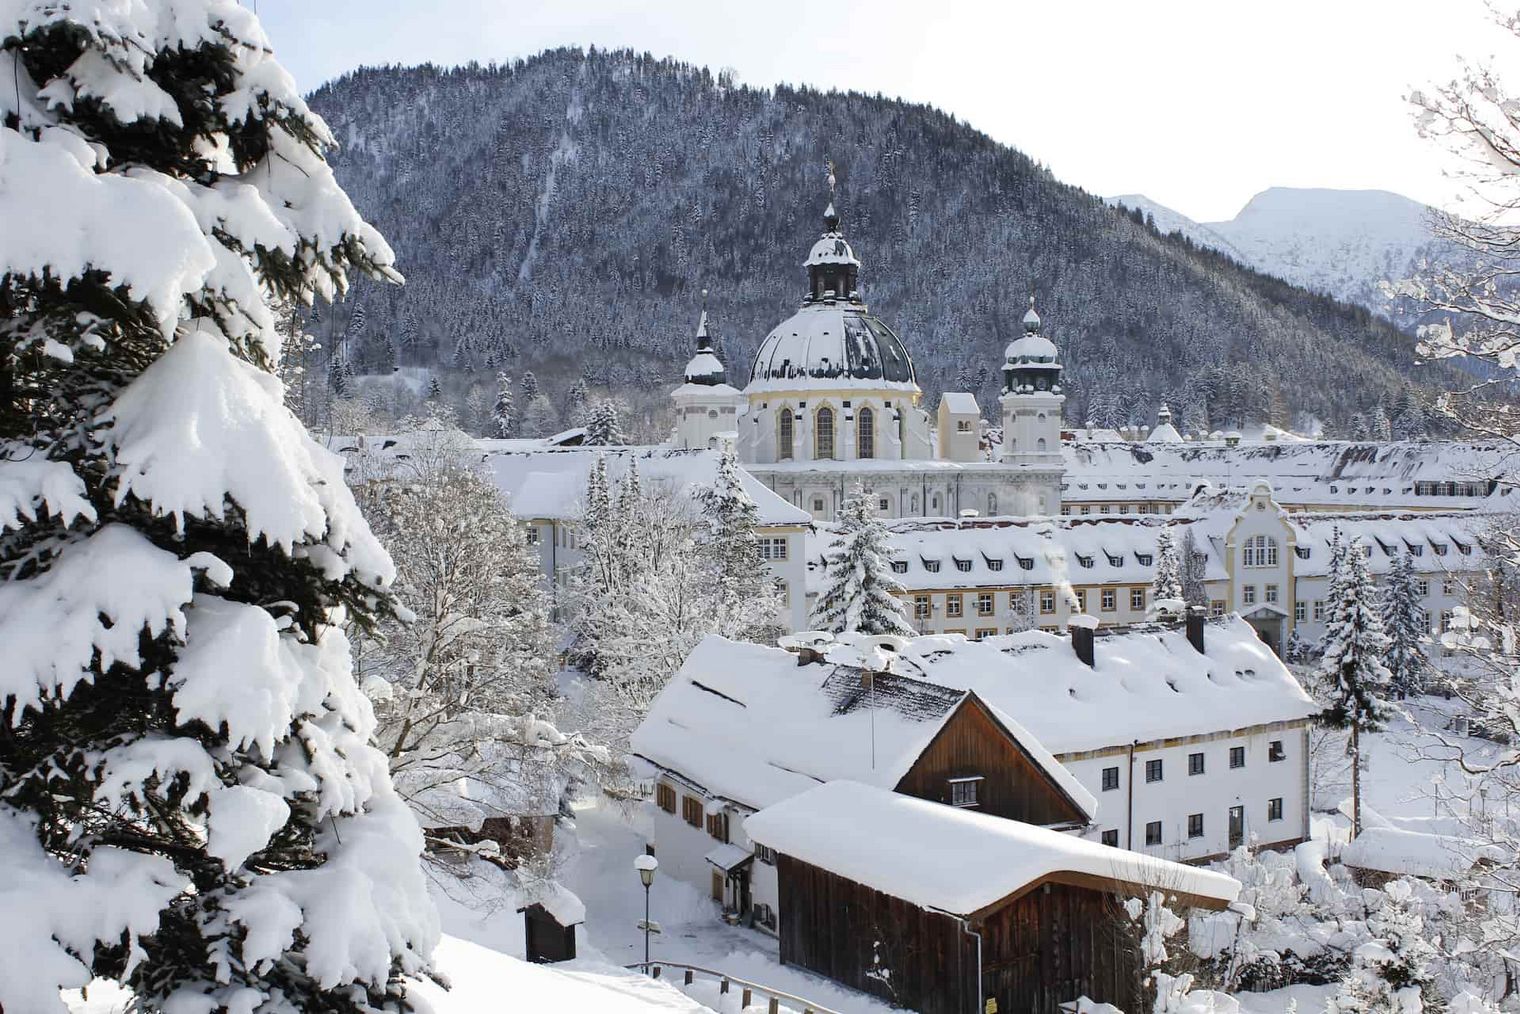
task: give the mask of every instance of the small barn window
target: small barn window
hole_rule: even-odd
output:
[[[660,809],[668,813],[674,814],[676,810],[676,794],[673,788],[669,784],[659,783],[656,789],[656,801]]]
[[[949,779],[950,803],[954,806],[968,808],[979,806],[979,786],[982,780],[981,776]]]
[[[776,861],[776,855],[775,850],[766,846],[756,843],[753,847],[753,853],[756,859],[760,862],[767,865],[775,865]]]
[[[703,824],[703,805],[699,799],[689,796],[682,796],[682,815],[685,822],[694,827],[700,828]]]

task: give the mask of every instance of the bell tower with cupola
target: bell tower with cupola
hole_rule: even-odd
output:
[[[697,327],[695,353],[685,368],[682,385],[672,392],[676,415],[673,445],[683,449],[718,449],[726,442],[731,444],[735,439],[739,407],[744,401],[743,394],[726,382],[726,369],[717,355],[710,335],[706,305],[707,289],[702,290],[703,306]]]
[[[1028,311],[1022,319],[1023,335],[1006,346],[1001,399],[1003,431],[1001,462],[1031,473],[1031,489],[1037,498],[1027,505],[1026,513],[1055,513],[1060,503],[1060,481],[1065,468],[1061,445],[1062,413],[1065,398],[1060,383],[1062,369],[1055,344],[1042,333],[1042,321],[1031,294]]]

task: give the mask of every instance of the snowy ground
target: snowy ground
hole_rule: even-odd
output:
[[[882,1014],[892,1008],[812,974],[780,963],[776,939],[757,931],[721,923],[714,903],[695,888],[669,877],[657,878],[651,892],[651,919],[663,928],[651,944],[652,957],[709,968],[803,997],[847,1014]],[[586,942],[612,962],[621,964],[643,960],[643,937],[636,924],[643,918],[643,890],[631,863],[643,851],[647,833],[640,829],[638,817],[626,818],[617,807],[601,805],[577,811],[577,829],[581,849],[562,875],[567,887],[580,896],[587,909]]]

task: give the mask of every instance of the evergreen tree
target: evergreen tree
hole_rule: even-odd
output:
[[[442,397],[442,391],[438,378],[434,377],[430,379],[426,397],[429,402],[437,403],[441,401]]]
[[[275,61],[255,15],[229,0],[135,0],[131,3],[11,4],[0,15],[0,223],[0,488],[18,509],[0,514],[0,874],[4,896],[0,1010],[66,1012],[60,992],[102,977],[127,987],[135,1010],[399,1014],[410,1009],[405,977],[425,974],[438,929],[419,864],[423,838],[370,741],[375,719],[354,684],[343,621],[366,628],[392,614],[392,564],[360,515],[337,464],[283,405],[273,300],[300,303],[345,292],[353,275],[398,280],[387,244],[356,212],[322,156],[334,140]]]
[[[1153,604],[1166,600],[1184,600],[1181,566],[1170,526],[1163,526],[1158,533],[1154,575],[1151,596]]]
[[[1428,664],[1420,644],[1428,632],[1411,556],[1407,551],[1397,558],[1389,574],[1382,600],[1382,615],[1384,630],[1388,637],[1388,647],[1385,659],[1390,675],[1392,689],[1401,697],[1421,693]]]
[[[591,409],[586,426],[585,443],[589,445],[625,445],[629,442],[621,428],[617,406],[611,399],[603,399],[595,404]]]
[[[1180,568],[1180,582],[1183,600],[1190,606],[1205,607],[1209,604],[1206,588],[1206,559],[1199,547],[1192,527],[1190,524],[1185,530],[1181,544],[1179,564]]]
[[[720,456],[714,485],[702,494],[703,508],[711,530],[704,543],[704,549],[712,567],[711,591],[714,611],[721,629],[733,631],[746,639],[771,642],[784,631],[780,621],[780,598],[761,551],[757,530],[759,523],[758,508],[742,485],[742,473],[732,448],[725,448]]]
[[[584,378],[578,378],[567,392],[565,418],[574,425],[579,423],[588,403],[589,395]]]
[[[540,385],[533,371],[524,371],[521,382],[521,393],[525,403],[532,402],[540,393]]]
[[[544,437],[551,436],[556,432],[558,417],[547,396],[540,393],[526,404],[522,418],[521,435],[527,437]]]
[[[1368,571],[1366,553],[1353,541],[1342,546],[1339,555],[1339,573],[1332,582],[1337,596],[1329,603],[1323,652],[1317,673],[1329,701],[1322,718],[1329,727],[1350,730],[1349,753],[1351,757],[1353,805],[1353,836],[1361,832],[1360,739],[1362,732],[1379,730],[1387,719],[1387,709],[1382,697],[1389,687],[1390,673],[1383,660],[1389,641],[1384,632],[1375,589]]]
[[[870,495],[858,483],[846,498],[838,515],[836,534],[825,556],[824,586],[818,597],[810,623],[817,630],[910,636],[915,633],[908,620],[905,604],[900,596],[904,589],[891,573],[891,552],[885,527],[873,512]]]
[[[515,428],[515,409],[511,389],[511,378],[505,373],[497,373],[497,395],[492,407],[493,436],[504,438],[512,437]]]

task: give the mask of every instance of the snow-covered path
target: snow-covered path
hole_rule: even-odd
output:
[[[651,956],[709,968],[798,995],[848,1014],[882,1014],[893,1009],[862,994],[796,968],[780,965],[776,940],[760,932],[721,923],[714,903],[692,887],[668,877],[657,877],[651,892],[651,919],[664,930],[651,942]],[[643,960],[643,937],[636,924],[643,918],[643,890],[632,865],[634,857],[643,852],[646,835],[640,828],[639,812],[626,819],[615,807],[604,804],[577,811],[578,853],[564,871],[563,882],[582,899],[587,909],[586,942],[614,963],[623,964]]]

